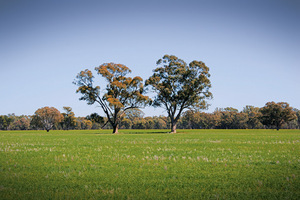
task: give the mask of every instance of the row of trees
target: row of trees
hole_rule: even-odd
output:
[[[182,116],[178,121],[177,127],[181,129],[262,129],[266,128],[279,130],[280,128],[291,129],[300,129],[300,110],[290,107],[288,103],[281,102],[277,103],[273,102],[268,102],[264,107],[260,108],[252,106],[247,106],[240,112],[236,109],[231,107],[223,108],[218,108],[212,113],[208,113],[189,110],[183,112]],[[172,125],[170,118],[164,116],[144,117],[142,111],[136,109],[124,117],[121,121],[120,127],[126,129],[163,129],[170,128]]]
[[[280,128],[291,129],[300,129],[300,111],[289,106],[289,104],[282,102],[277,103],[273,102],[268,102],[264,107],[260,108],[252,106],[246,106],[240,113],[237,109],[230,107],[222,109],[216,109],[215,112],[211,113],[198,112],[188,111],[184,113],[180,124],[180,128],[191,129],[261,129],[266,128],[271,129],[275,129],[279,130]]]
[[[71,130],[78,129],[76,130],[87,129],[101,129],[104,124],[104,118],[100,116],[96,113],[94,113],[85,117],[75,117],[74,111],[72,113],[72,108],[68,107],[63,107],[64,112],[61,113],[59,110],[53,107],[44,107],[37,110],[34,115],[28,116],[25,115],[17,116],[15,114],[1,115],[0,118],[0,130],[46,130],[48,131],[52,129],[59,130]]]
[[[217,108],[213,113],[197,112],[190,110],[184,112],[178,122],[178,128],[185,129],[259,129],[266,128],[277,129],[281,128],[290,129],[300,129],[300,110],[292,108],[286,103],[281,103],[269,102],[262,108],[251,106],[246,106],[240,113],[237,109],[229,107],[225,108]],[[50,107],[45,107],[37,110],[33,116],[16,116],[13,114],[0,116],[0,130],[45,130],[49,131],[51,129],[70,130],[77,129],[113,129],[107,118],[94,113],[85,117],[76,117],[71,107],[64,107],[61,114],[56,108]],[[144,113],[139,109],[131,109],[126,111],[119,124],[121,129],[167,129],[171,128],[171,121],[169,117],[163,116],[144,117]]]

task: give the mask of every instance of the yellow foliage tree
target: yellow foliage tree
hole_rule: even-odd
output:
[[[122,64],[109,63],[105,63],[95,68],[98,75],[100,75],[105,79],[107,83],[106,88],[106,92],[101,95],[100,92],[100,86],[94,86],[94,77],[91,71],[87,69],[79,73],[73,83],[79,87],[76,92],[82,94],[81,100],[85,100],[90,105],[98,103],[106,115],[109,123],[113,126],[113,133],[118,133],[118,130],[121,119],[125,112],[130,109],[139,108],[143,107],[151,101],[149,97],[144,95],[145,91],[144,90],[143,79],[137,76],[132,78],[125,76],[132,71],[129,68]]]
[[[60,111],[53,107],[45,107],[38,109],[35,113],[35,117],[47,132],[52,129],[55,124],[60,122],[63,120],[63,116],[60,112]]]

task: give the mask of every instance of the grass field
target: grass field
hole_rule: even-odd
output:
[[[109,134],[111,130],[91,130],[87,131],[37,131],[0,131],[0,199],[162,199],[300,199],[300,130],[179,130],[177,134],[166,134],[167,130],[121,130],[121,134],[115,135]]]

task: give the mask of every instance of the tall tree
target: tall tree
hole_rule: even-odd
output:
[[[106,63],[95,68],[97,74],[102,76],[107,82],[106,88],[106,92],[102,95],[100,93],[100,86],[94,86],[94,77],[91,71],[86,69],[86,70],[80,72],[73,83],[78,86],[77,92],[82,94],[81,100],[85,100],[90,105],[98,103],[106,115],[109,123],[113,126],[113,133],[118,133],[118,128],[122,117],[126,111],[130,109],[143,107],[150,102],[149,97],[144,95],[144,89],[142,81],[142,78],[137,76],[133,78],[125,76],[132,71],[127,67],[125,65],[112,63]]]
[[[297,118],[296,113],[294,112],[292,107],[290,107],[288,103],[284,102],[275,103],[274,101],[266,103],[266,105],[260,109],[261,114],[262,114],[260,118],[262,123],[263,124],[269,127],[275,126],[277,130],[279,130],[283,124],[293,120]]]
[[[45,107],[38,109],[35,113],[35,119],[37,119],[46,131],[49,132],[49,130],[51,130],[55,124],[61,122],[63,119],[63,117],[61,113],[56,108],[52,107]]]
[[[182,60],[173,55],[166,55],[161,59],[159,59],[156,63],[158,67],[154,70],[154,74],[146,81],[146,85],[151,85],[155,92],[156,92],[156,96],[153,105],[156,106],[161,106],[165,108],[171,121],[171,132],[176,134],[176,129],[177,123],[184,109],[191,109],[198,110],[206,108],[207,106],[205,99],[212,97],[212,93],[208,91],[211,86],[209,78],[210,76],[209,72],[209,68],[203,62],[199,61],[193,61],[188,65]]]

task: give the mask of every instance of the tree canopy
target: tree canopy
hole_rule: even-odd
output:
[[[161,59],[159,59],[156,63],[158,67],[154,70],[154,74],[146,81],[146,85],[151,85],[156,94],[153,104],[155,106],[161,106],[165,108],[171,121],[171,132],[174,133],[176,132],[176,126],[179,119],[182,113],[185,109],[189,109],[198,110],[206,108],[207,106],[205,99],[213,97],[210,91],[209,93],[209,88],[211,87],[209,69],[202,61],[192,61],[191,63],[187,64],[182,60],[173,55],[166,55]]]
[[[276,103],[272,101],[272,102],[265,103],[267,104],[259,110],[262,114],[260,118],[262,123],[263,124],[269,127],[275,126],[274,127],[278,130],[279,130],[283,124],[293,120],[296,119],[297,119],[296,113],[293,111],[292,107],[290,107],[288,103],[284,102],[280,102]]]
[[[63,120],[63,116],[60,112],[60,111],[53,107],[45,107],[38,109],[35,113],[35,118],[38,122],[38,124],[41,124],[48,133],[49,131],[50,130],[51,130],[55,123],[58,123],[62,121]]]
[[[145,91],[144,90],[143,80],[140,76],[132,77],[134,78],[125,76],[132,71],[129,68],[122,64],[109,63],[105,63],[95,68],[98,75],[102,76],[107,83],[105,90],[107,91],[102,94],[100,92],[100,86],[94,86],[94,77],[91,71],[87,69],[79,73],[76,77],[74,84],[78,86],[77,92],[82,94],[81,100],[85,100],[89,104],[98,103],[106,115],[109,123],[113,126],[113,133],[118,133],[118,129],[120,122],[120,120],[126,111],[130,109],[143,107],[150,102],[150,98],[144,95]]]

